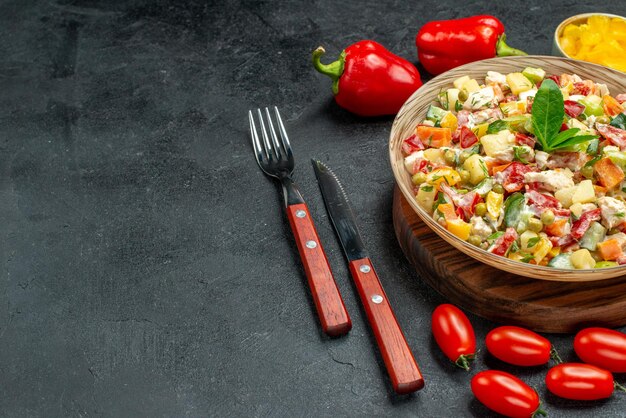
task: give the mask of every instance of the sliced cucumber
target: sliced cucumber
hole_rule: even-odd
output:
[[[565,269],[574,269],[574,267],[571,262],[571,254],[567,253],[563,254],[559,254],[553,258],[552,258],[548,264],[549,267]]]
[[[600,223],[593,221],[590,226],[581,239],[579,243],[580,247],[587,249],[591,251],[595,251],[597,247],[598,242],[602,241],[605,237],[606,233],[606,230]]]
[[[618,263],[611,261],[600,261],[595,264],[594,268],[607,268],[614,267],[618,266]]]
[[[426,119],[430,120],[434,122],[439,122],[444,117],[447,112],[447,111],[443,109],[433,105],[430,105],[427,112],[426,117]]]
[[[524,194],[517,192],[509,196],[506,200],[504,204],[505,205],[504,220],[506,227],[510,227],[517,228],[518,225],[522,217],[522,213],[524,208],[525,203]]]
[[[522,72],[523,75],[527,78],[534,84],[536,84],[544,79],[546,72],[542,69],[538,68],[526,67]]]

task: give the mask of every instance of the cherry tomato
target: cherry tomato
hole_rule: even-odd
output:
[[[495,370],[487,370],[479,373],[474,376],[471,381],[471,388],[476,398],[488,408],[503,415],[510,417],[522,417],[527,418],[538,414],[547,415],[544,411],[540,409],[540,400],[538,395],[532,388],[516,377],[508,373]]]
[[[435,340],[445,355],[459,367],[469,370],[469,361],[473,359],[476,351],[476,344],[474,331],[472,326],[465,314],[456,306],[449,304],[442,304],[435,309],[432,315],[432,330]]]
[[[548,390],[557,396],[568,399],[579,400],[596,400],[610,397],[614,389],[614,384],[613,375],[608,371],[589,364],[577,363],[564,363],[553,367],[548,372],[545,380]]]
[[[551,357],[551,343],[545,338],[529,330],[514,326],[503,326],[494,329],[487,334],[486,341],[487,350],[495,357],[510,364],[521,366],[535,366],[547,363]]]
[[[595,327],[581,330],[576,336],[574,342],[574,349],[579,358],[584,362],[594,365],[615,373],[626,373],[626,334],[611,329]]]

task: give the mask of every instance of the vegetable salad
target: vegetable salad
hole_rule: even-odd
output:
[[[414,134],[403,141],[404,164],[411,175],[417,203],[452,234],[491,253],[522,262],[567,269],[592,269],[626,264],[626,185],[624,171],[626,167],[626,116],[623,111],[626,94],[611,95],[606,85],[582,78],[574,74],[548,75],[541,68],[526,68],[520,72],[505,74],[489,71],[483,82],[464,76],[454,81],[454,86],[441,92],[427,111],[426,118],[418,123]]]

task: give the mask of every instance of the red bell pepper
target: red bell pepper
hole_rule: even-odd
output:
[[[565,113],[569,116],[573,118],[577,118],[580,114],[582,114],[585,109],[585,106],[575,101],[569,100],[565,100],[564,103]]]
[[[402,149],[405,155],[409,155],[417,151],[424,150],[425,146],[417,136],[418,135],[414,134],[407,138],[403,142]]]
[[[536,140],[534,137],[517,132],[516,134],[515,132],[515,139],[517,144],[520,145],[526,145],[532,148],[534,148],[535,144],[536,144]]]
[[[545,194],[539,192],[535,190],[528,190],[525,194],[529,204],[535,206],[540,209],[547,209],[549,208],[556,209],[560,208],[561,204],[555,197]]]
[[[320,58],[325,52],[324,48],[320,46],[312,54],[313,63],[316,70],[330,77],[333,81],[332,89],[338,104],[349,111],[361,116],[379,116],[396,114],[404,103],[422,84],[419,72],[411,62],[393,54],[381,45],[371,40],[363,40],[347,47],[340,55],[338,60],[329,64],[322,64]]]
[[[440,74],[452,68],[474,61],[491,58],[498,56],[527,55],[522,51],[510,47],[505,43],[506,37],[502,22],[494,16],[484,15],[451,20],[435,21],[427,23],[421,28],[416,37],[416,43],[419,61],[430,74]]]
[[[572,237],[577,240],[581,238],[588,229],[593,221],[597,221],[601,219],[601,209],[598,208],[593,210],[587,211],[581,214],[580,218],[572,224],[571,233]]]
[[[457,208],[457,214],[465,220],[469,220],[475,212],[475,208],[478,203],[482,202],[482,199],[476,191],[471,191],[465,194],[458,193],[451,187],[444,183],[443,182],[440,186],[445,195],[449,197]]]
[[[501,182],[505,190],[510,193],[521,190],[524,186],[524,175],[529,172],[533,171],[533,168],[521,163],[517,162],[513,162],[507,166],[504,170],[497,174],[497,181]]]
[[[507,252],[513,243],[518,237],[517,231],[513,228],[509,227],[502,236],[496,239],[492,246],[488,251],[492,253],[497,255],[504,256]]]
[[[608,140],[614,145],[618,146],[622,149],[626,148],[626,131],[607,124],[603,124],[597,123],[596,128],[601,136]]]
[[[474,132],[465,125],[461,127],[460,134],[460,144],[462,148],[468,148],[472,146],[478,142],[478,138]]]

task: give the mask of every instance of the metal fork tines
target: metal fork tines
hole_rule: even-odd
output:
[[[262,170],[267,174],[271,176],[280,178],[284,174],[291,175],[295,165],[291,146],[281,117],[277,107],[274,107],[275,118],[279,128],[281,142],[278,140],[269,110],[266,106],[265,110],[266,118],[270,133],[269,138],[263,119],[263,115],[261,109],[257,109],[259,123],[261,128],[262,142],[259,138],[255,124],[252,110],[248,113],[255,154],[257,162]]]
[[[321,324],[324,332],[332,336],[346,334],[351,328],[351,322],[340,294],[337,287],[308,209],[303,199],[291,177],[295,166],[293,152],[281,117],[277,107],[274,107],[274,118],[280,135],[277,135],[269,108],[256,110],[259,130],[252,110],[248,113],[253,146],[257,163],[264,173],[279,180],[282,187],[288,219],[295,238]]]

